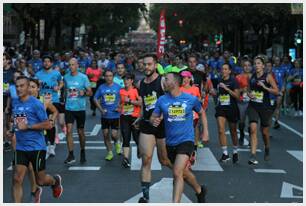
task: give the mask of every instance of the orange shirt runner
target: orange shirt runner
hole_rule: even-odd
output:
[[[139,96],[138,91],[136,88],[132,88],[128,90],[127,90],[124,88],[120,90],[121,104],[121,114],[124,115],[130,115],[133,117],[140,117],[140,113],[141,107],[139,106],[134,105],[130,103],[126,103],[125,100],[126,96],[127,97],[132,101],[136,101]]]
[[[191,86],[190,88],[180,87],[180,91],[186,93],[190,94],[197,97],[198,98],[202,97],[200,96],[200,92],[199,88],[195,86]],[[194,117],[194,119],[198,119],[199,117],[198,113],[194,112],[193,111]]]

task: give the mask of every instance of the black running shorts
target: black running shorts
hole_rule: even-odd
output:
[[[240,116],[239,112],[238,107],[232,107],[228,109],[226,109],[216,108],[215,118],[216,116],[216,118],[220,116],[221,116],[227,119],[228,122],[233,123],[237,123],[239,121],[240,117]]]
[[[65,120],[66,124],[73,124],[76,119],[77,124],[77,128],[79,129],[83,129],[85,125],[86,115],[85,111],[72,111],[66,110],[65,113]]]
[[[194,142],[190,141],[185,141],[187,142],[183,142],[175,146],[166,146],[167,150],[167,153],[168,157],[172,164],[174,164],[176,157],[177,154],[187,154],[190,158],[194,150]]]
[[[260,120],[261,126],[264,127],[269,127],[271,123],[271,118],[273,114],[273,113],[272,109],[256,108],[255,108],[249,104],[247,111],[248,119],[249,119],[249,123],[258,123],[259,118]]]
[[[119,128],[119,118],[113,119],[109,119],[103,118],[101,119],[102,129],[107,129],[112,128],[110,129],[118,130]]]
[[[14,156],[13,161],[14,166],[19,165],[23,165],[27,167],[28,167],[30,162],[32,163],[33,169],[35,172],[39,172],[40,171],[45,170],[46,164],[45,156],[46,158],[46,152],[45,150],[29,151],[23,151],[17,150],[14,152]]]
[[[165,138],[164,129],[164,121],[161,121],[160,125],[158,127],[154,127],[149,121],[145,121],[143,118],[140,122],[139,129],[140,127],[140,132],[146,134],[151,134],[155,136],[155,138],[160,139],[161,139]]]
[[[55,106],[59,113],[65,113],[65,105],[61,103],[53,103],[54,107]]]

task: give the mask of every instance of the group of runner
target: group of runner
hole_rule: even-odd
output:
[[[27,168],[29,170],[32,189],[33,202],[39,202],[42,189],[39,185],[52,185],[54,197],[59,198],[63,191],[60,175],[50,176],[45,174],[45,161],[50,156],[55,156],[55,143],[60,129],[66,136],[68,154],[64,163],[69,165],[75,162],[72,132],[75,120],[80,144],[80,164],[87,162],[85,149],[86,139],[84,130],[86,118],[86,97],[90,97],[90,105],[92,116],[96,116],[96,109],[100,111],[103,136],[107,151],[105,159],[110,162],[113,158],[113,139],[116,154],[120,155],[123,150],[122,167],[130,168],[130,142],[132,136],[137,146],[137,157],[141,159],[141,188],[143,195],[138,201],[144,203],[150,201],[151,167],[154,148],[156,145],[159,162],[172,170],[174,179],[173,184],[173,202],[180,202],[185,181],[194,189],[198,202],[206,202],[207,186],[199,184],[191,170],[191,166],[196,160],[196,151],[210,141],[206,112],[210,95],[215,101],[215,116],[217,121],[219,142],[222,151],[221,162],[226,162],[231,159],[228,151],[225,130],[227,121],[230,131],[233,148],[232,160],[234,164],[238,162],[238,145],[244,146],[245,126],[248,125],[251,150],[248,164],[259,164],[256,156],[257,142],[257,127],[259,120],[265,148],[264,160],[269,162],[270,154],[269,130],[273,113],[279,109],[286,90],[282,90],[287,81],[292,83],[292,95],[297,113],[302,113],[302,70],[299,66],[299,62],[295,62],[295,68],[272,67],[264,56],[258,56],[253,59],[243,57],[240,70],[235,64],[235,60],[225,53],[222,59],[216,53],[208,62],[202,61],[196,55],[190,54],[186,60],[187,66],[178,61],[170,61],[158,60],[155,55],[147,54],[136,59],[135,69],[116,53],[110,61],[105,57],[105,53],[97,53],[90,58],[83,52],[74,57],[67,52],[64,59],[45,55],[40,60],[39,51],[35,50],[33,59],[29,61],[33,69],[21,66],[24,59],[20,59],[18,71],[12,69],[13,62],[8,54],[4,53],[4,86],[5,138],[11,139],[14,152],[13,198],[15,202],[22,202],[22,184]],[[276,112],[276,123],[280,115]],[[249,124],[244,123],[248,116]],[[238,140],[237,127],[240,134]]]

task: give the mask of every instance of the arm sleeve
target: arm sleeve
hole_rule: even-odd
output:
[[[84,88],[89,88],[90,86],[90,82],[87,76],[84,76],[85,82],[84,86],[86,87]]]
[[[96,91],[96,93],[94,95],[94,99],[98,100],[101,96],[101,86],[103,85],[100,85]]]

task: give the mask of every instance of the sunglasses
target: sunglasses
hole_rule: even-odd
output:
[[[68,89],[69,92],[76,92],[78,90],[76,89]]]

